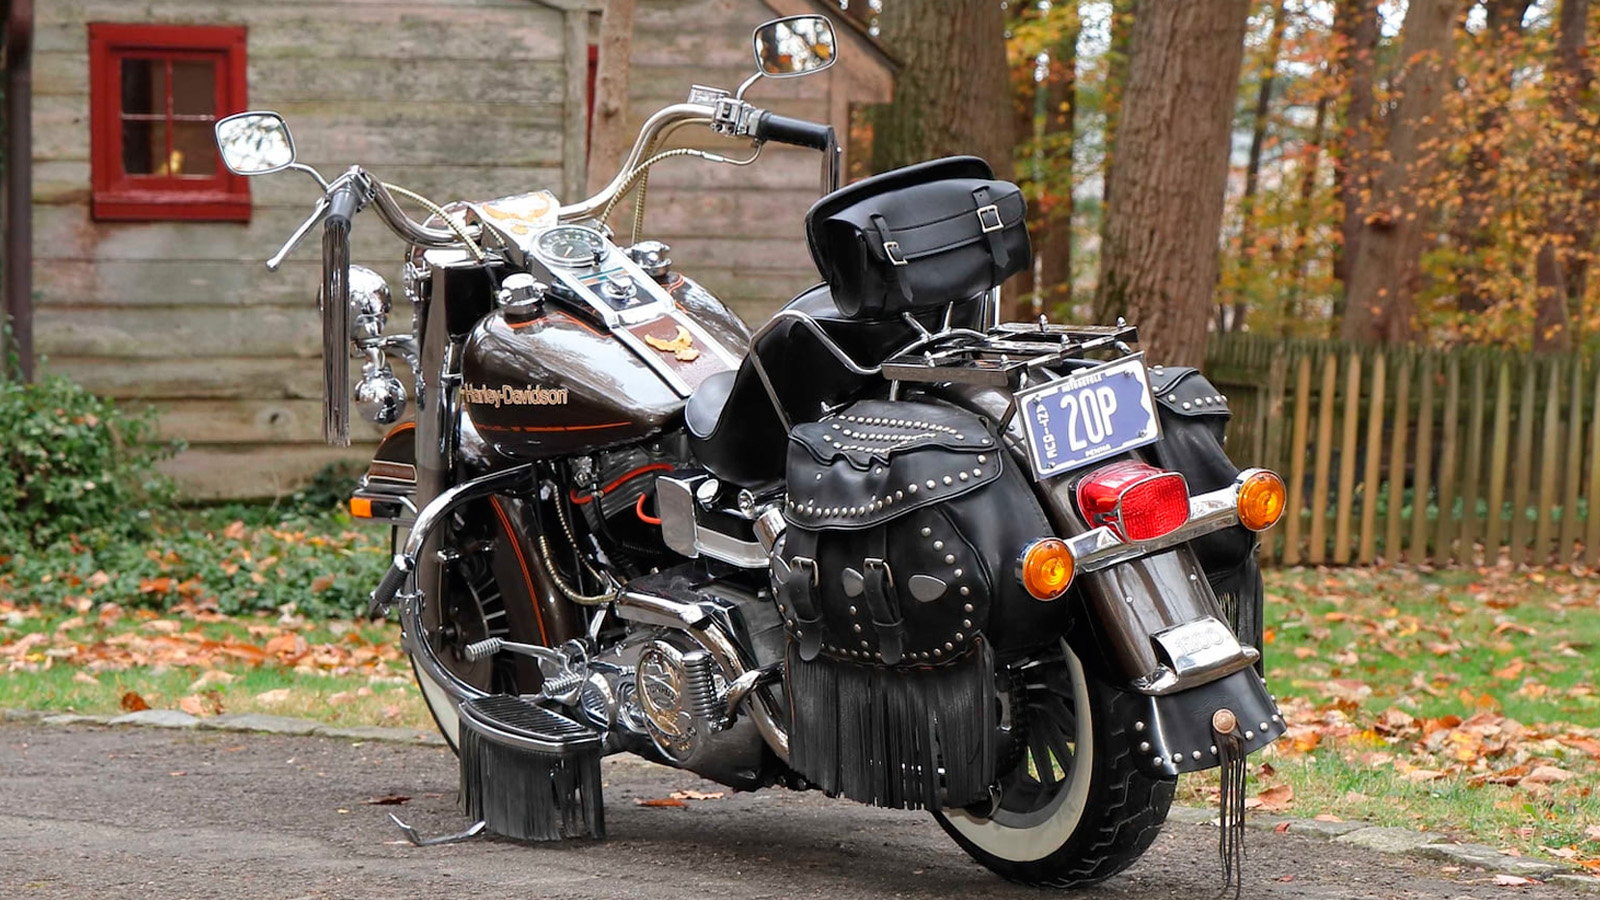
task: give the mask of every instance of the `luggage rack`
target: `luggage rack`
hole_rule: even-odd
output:
[[[1028,372],[1079,357],[1093,351],[1107,349],[1130,352],[1129,344],[1138,341],[1137,327],[1121,323],[1111,326],[1068,326],[1043,323],[1003,323],[981,332],[961,330],[932,335],[882,362],[881,375],[890,381],[932,383],[949,382],[1015,388]]]

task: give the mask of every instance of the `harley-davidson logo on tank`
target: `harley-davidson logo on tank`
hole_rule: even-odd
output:
[[[567,405],[569,398],[569,390],[565,388],[549,388],[534,386],[515,387],[511,385],[489,386],[466,384],[461,389],[462,396],[467,403],[475,405],[488,405],[498,408],[505,406],[538,406]]]

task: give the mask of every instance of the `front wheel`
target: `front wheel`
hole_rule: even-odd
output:
[[[1138,716],[1131,696],[1085,674],[1081,661],[1063,641],[1060,654],[1021,668],[1011,698],[1018,750],[1016,763],[999,781],[999,795],[983,809],[949,809],[933,814],[958,845],[981,864],[1005,878],[1032,886],[1066,888],[1095,884],[1123,870],[1139,858],[1159,833],[1173,797],[1176,779],[1146,775],[1134,764],[1138,738],[1132,727]]]

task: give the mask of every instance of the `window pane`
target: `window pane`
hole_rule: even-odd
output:
[[[130,114],[165,114],[166,73],[164,60],[136,59],[122,59],[121,64],[122,112]]]
[[[217,157],[211,124],[207,123],[175,122],[173,126],[173,175],[211,176],[217,173]]]
[[[172,62],[173,112],[177,115],[215,115],[215,74],[216,64],[210,60],[184,60]]]
[[[123,171],[129,175],[165,174],[157,171],[165,152],[165,132],[163,123],[146,121],[123,121],[122,126]]]

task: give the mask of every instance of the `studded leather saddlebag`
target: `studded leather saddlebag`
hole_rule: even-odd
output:
[[[791,432],[787,465],[787,534],[773,564],[779,602],[791,640],[787,656],[791,713],[791,765],[822,788],[865,802],[905,808],[965,805],[983,798],[993,776],[995,729],[994,661],[1059,636],[1066,613],[1029,597],[1015,578],[1014,566],[1026,543],[1052,532],[1024,471],[1002,450],[986,420],[959,408],[920,402],[863,401],[821,421],[799,425]]]

